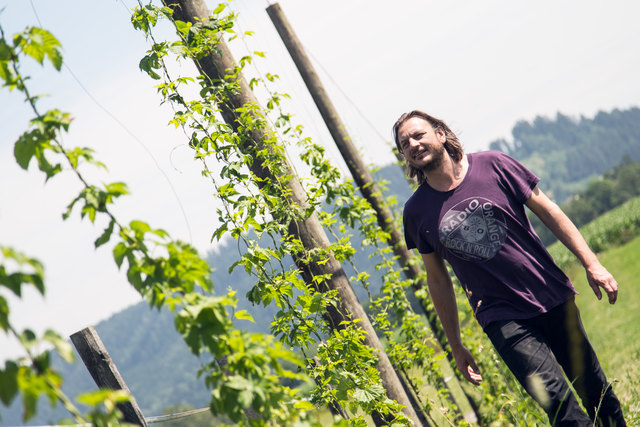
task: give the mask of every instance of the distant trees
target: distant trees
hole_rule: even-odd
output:
[[[620,164],[604,174],[601,178],[590,181],[586,189],[578,193],[568,202],[561,207],[578,227],[586,224],[606,212],[622,204],[633,197],[640,195],[640,162],[633,162],[629,156],[625,155]],[[538,218],[532,215],[531,222],[545,245],[555,242],[555,237],[541,222]]]
[[[535,172],[542,179],[540,187],[560,204],[567,201],[570,196],[583,189],[587,182],[599,176],[619,163],[626,155],[631,160],[640,160],[640,109],[635,107],[627,110],[614,110],[610,112],[600,112],[592,119],[581,117],[577,119],[558,113],[554,119],[537,116],[532,122],[520,121],[515,124],[512,130],[512,140],[499,139],[490,143],[490,149],[500,150],[516,158]]]

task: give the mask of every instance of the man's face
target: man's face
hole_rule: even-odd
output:
[[[402,153],[409,164],[416,168],[427,172],[438,168],[442,163],[445,151],[444,146],[446,138],[443,130],[439,128],[435,131],[429,122],[420,117],[412,117],[402,124],[398,129],[398,140]]]

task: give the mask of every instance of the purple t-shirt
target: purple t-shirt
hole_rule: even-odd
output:
[[[526,215],[524,205],[540,179],[508,155],[495,151],[467,154],[469,165],[465,178],[455,189],[444,192],[434,190],[426,183],[422,184],[405,204],[404,211],[405,240],[409,249],[417,248],[421,254],[435,252],[448,261],[465,290],[479,324],[484,327],[493,321],[531,318],[563,303],[576,292],[567,276],[559,269],[532,228]]]

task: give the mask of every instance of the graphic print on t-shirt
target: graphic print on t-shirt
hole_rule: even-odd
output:
[[[485,261],[493,258],[505,241],[507,229],[503,213],[493,205],[490,200],[478,196],[461,201],[444,214],[440,221],[439,228],[439,238],[442,244],[456,256],[466,260]]]

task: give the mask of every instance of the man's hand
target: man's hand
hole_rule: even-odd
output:
[[[586,267],[586,273],[588,282],[599,301],[602,297],[602,293],[599,287],[602,287],[608,295],[609,303],[612,304],[616,303],[618,292],[618,284],[612,275],[599,262],[591,266]]]
[[[456,366],[466,380],[475,385],[479,385],[482,380],[482,377],[473,357],[470,351],[466,347],[462,346],[452,352],[456,363]]]

